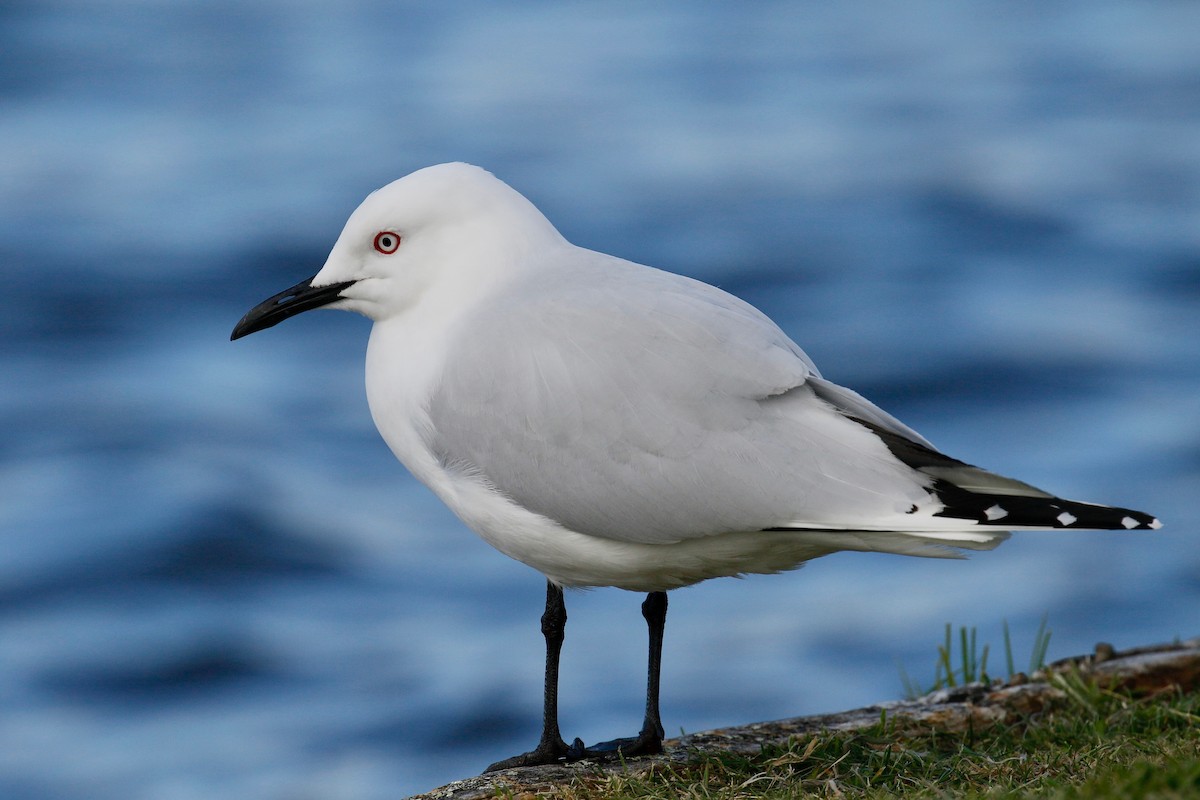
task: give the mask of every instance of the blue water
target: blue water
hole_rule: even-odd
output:
[[[425,164],[460,159],[484,165],[525,193],[575,242],[713,281],[763,307],[812,354],[827,376],[861,390],[955,455],[1076,498],[1124,504],[1159,514],[1168,526],[1156,534],[1030,533],[965,563],[847,554],[816,561],[794,575],[713,582],[674,593],[665,655],[664,712],[671,732],[845,708],[899,696],[899,664],[927,682],[943,623],[977,625],[999,672],[1000,623],[1010,621],[1021,660],[1044,613],[1053,631],[1052,658],[1088,650],[1100,639],[1125,647],[1200,633],[1200,511],[1200,8],[1190,3],[727,4],[359,3],[38,0],[0,5],[0,493],[0,797],[18,799],[394,798],[464,776],[534,743],[540,703],[542,579],[481,543],[394,462],[370,423],[360,382],[367,322],[348,315],[316,313],[231,345],[229,329],[253,303],[317,271],[347,215],[368,191]],[[639,724],[645,637],[636,595],[604,589],[572,596],[562,692],[564,732],[591,740],[632,733]]]

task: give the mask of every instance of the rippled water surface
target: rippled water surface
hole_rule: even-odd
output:
[[[542,579],[481,543],[397,465],[372,429],[360,375],[368,322],[350,315],[314,314],[232,345],[228,331],[251,304],[317,271],[348,213],[369,190],[425,164],[462,159],[485,166],[531,197],[573,242],[712,281],[763,307],[810,352],[827,376],[862,391],[955,455],[1073,497],[1145,508],[1166,521],[1158,534],[1029,533],[966,563],[851,554],[816,561],[795,575],[712,582],[674,593],[665,654],[663,709],[671,732],[838,709],[899,696],[898,665],[928,681],[943,623],[976,625],[996,652],[1007,619],[1022,660],[1043,613],[1053,630],[1052,658],[1087,650],[1099,639],[1124,647],[1200,633],[1200,558],[1195,542],[1200,479],[1200,10],[1187,3],[953,4],[761,6],[346,3],[51,2],[0,7],[0,420],[0,797],[25,799],[393,798],[464,776],[534,743],[540,711]],[[564,732],[591,740],[634,732],[640,719],[644,632],[635,594],[604,590],[572,595],[562,694]]]

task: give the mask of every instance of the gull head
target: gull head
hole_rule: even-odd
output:
[[[354,311],[377,321],[401,314],[438,290],[466,297],[512,276],[537,260],[534,256],[564,242],[560,234],[527,199],[483,169],[463,163],[447,163],[424,168],[374,191],[351,215],[322,268],[314,276],[280,292],[251,309],[234,328],[232,340],[272,326],[289,317],[321,306]]]

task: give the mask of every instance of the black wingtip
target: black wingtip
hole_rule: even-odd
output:
[[[1073,529],[1082,530],[1157,530],[1163,525],[1154,515],[1130,509],[1066,500],[1019,481],[984,471],[866,421],[850,417],[875,432],[896,458],[918,472],[932,478],[931,490],[945,506],[933,516],[970,521],[980,525],[1003,528]]]
[[[981,525],[1012,528],[1068,529],[1083,530],[1156,530],[1162,527],[1161,521],[1153,515],[1130,509],[1073,501],[1055,497],[1036,497],[977,493],[957,487],[945,480],[936,480],[933,490],[946,506],[934,516],[970,520]]]

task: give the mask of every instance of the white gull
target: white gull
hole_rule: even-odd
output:
[[[1065,500],[1024,483],[988,472],[942,454],[920,435],[855,392],[824,379],[805,352],[756,308],[708,284],[571,245],[526,198],[482,169],[464,164],[445,164],[422,169],[371,194],[351,216],[321,271],[252,309],[233,330],[235,339],[321,305],[358,312],[373,320],[366,365],[368,401],[375,424],[397,458],[490,545],[540,571],[548,580],[543,628],[547,644],[543,735],[535,750],[492,765],[492,769],[614,754],[657,752],[662,745],[657,678],[668,590],[715,577],[786,571],[821,555],[850,550],[942,557],[995,547],[1014,529],[1151,529],[1159,520],[1140,512]],[[612,586],[649,593],[643,608],[651,633],[646,715],[640,735],[590,747],[562,740],[557,723],[557,669],[566,615],[562,587]]]

